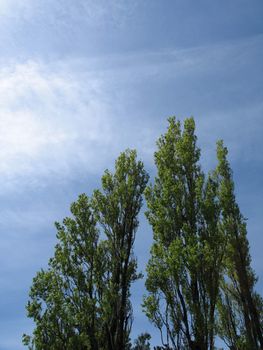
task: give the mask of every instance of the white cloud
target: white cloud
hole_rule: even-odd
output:
[[[257,101],[240,99],[246,91],[238,82],[234,84],[228,74],[234,67],[240,74],[247,71],[247,53],[240,56],[245,49],[257,58],[256,49],[263,36],[223,45],[186,50],[153,52],[141,54],[114,55],[97,58],[83,58],[45,63],[38,61],[11,64],[0,69],[0,171],[5,187],[11,187],[23,177],[29,182],[38,182],[44,176],[66,178],[81,171],[101,173],[105,167],[109,166],[120,151],[128,147],[138,149],[142,158],[148,162],[152,157],[155,147],[155,140],[166,127],[166,118],[169,114],[178,113],[180,117],[194,113],[197,123],[197,129],[202,147],[208,154],[209,163],[214,157],[215,140],[222,137],[230,147],[230,155],[238,158],[259,160],[261,156],[254,150],[261,142],[262,123],[260,121],[263,106]],[[235,97],[240,104],[228,102]],[[240,139],[246,139],[246,145],[240,143]],[[222,98],[222,104],[213,105]],[[167,100],[165,91],[171,95]],[[218,82],[214,80],[222,76]]]
[[[131,111],[127,110],[127,105],[134,95],[129,96],[130,89],[124,87],[129,81],[124,82],[127,73],[110,69],[110,73],[93,66],[89,69],[89,60],[57,62],[46,64],[38,61],[28,61],[24,63],[16,63],[0,67],[0,176],[4,185],[0,188],[0,193],[10,190],[19,184],[19,187],[30,183],[39,185],[47,178],[57,177],[61,180],[76,176],[79,171],[83,171],[100,175],[107,166],[111,166],[118,153],[126,148],[139,148],[145,156],[151,158],[155,141],[154,128],[145,127],[145,121],[139,120],[137,115],[133,115],[134,119],[130,121]]]
[[[95,169],[99,162],[99,154],[104,151],[112,137],[110,123],[110,107],[104,102],[98,82],[94,79],[86,77],[82,82],[65,72],[51,72],[45,65],[34,62],[29,62],[5,68],[0,71],[0,175],[10,180],[18,176],[28,176],[56,174],[65,175],[69,172],[71,166],[77,166],[78,163],[85,164],[92,162],[89,170]]]

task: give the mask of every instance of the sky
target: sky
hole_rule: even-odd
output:
[[[31,332],[33,324],[26,316],[25,306],[32,279],[39,269],[47,266],[48,259],[52,256],[55,242],[54,221],[61,221],[69,212],[69,206],[83,191],[89,195],[100,186],[100,177],[106,168],[113,169],[115,159],[125,148],[136,148],[152,180],[155,172],[153,157],[157,138],[167,129],[167,117],[174,115],[181,120],[190,116],[195,117],[199,145],[202,150],[202,164],[205,170],[215,167],[215,141],[222,138],[228,148],[236,186],[236,195],[242,212],[247,219],[253,269],[259,277],[257,291],[263,295],[263,263],[262,246],[263,188],[262,184],[263,156],[263,2],[259,0],[165,0],[74,0],[0,0],[0,238],[0,350],[19,350],[24,348],[21,343],[22,334]],[[134,313],[133,338],[143,331],[150,331],[156,344],[160,338],[141,311],[142,296],[145,292],[142,281],[134,285],[132,291]],[[148,258],[153,234],[142,212],[135,248],[139,267],[142,271]]]

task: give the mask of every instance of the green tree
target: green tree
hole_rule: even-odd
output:
[[[102,290],[98,278],[104,273],[102,263],[104,255],[98,241],[99,237],[94,212],[89,198],[83,194],[71,206],[72,217],[68,217],[63,220],[63,224],[56,223],[58,243],[55,248],[54,257],[50,259],[48,269],[39,271],[34,279],[29,295],[30,299],[27,305],[28,316],[32,318],[36,325],[32,337],[24,336],[24,343],[31,349],[55,350],[66,349],[98,349],[100,336],[99,317],[99,301]]]
[[[107,170],[102,178],[102,191],[97,190],[91,199],[84,194],[79,197],[78,201],[71,205],[72,217],[65,218],[62,224],[56,223],[58,243],[55,248],[54,257],[50,259],[48,269],[39,271],[34,279],[29,295],[30,299],[27,305],[28,316],[33,318],[36,326],[31,337],[24,334],[23,341],[30,349],[43,350],[117,350],[129,348],[129,336],[132,320],[132,310],[130,302],[130,284],[140,276],[136,274],[137,266],[133,251],[133,246],[138,223],[138,216],[142,203],[142,194],[145,188],[148,178],[141,162],[136,160],[136,151],[126,151],[117,158],[114,175]],[[103,234],[99,237],[101,230]]]
[[[225,259],[224,257],[225,274],[225,278],[222,285],[221,299],[219,305],[221,320],[219,328],[221,336],[231,345],[233,349],[262,349],[263,347],[262,308],[262,299],[255,291],[255,284],[257,280],[254,272],[251,267],[251,259],[249,251],[249,245],[247,237],[246,222],[236,202],[234,191],[234,183],[232,177],[232,172],[227,157],[227,149],[220,140],[217,147],[218,166],[216,170],[220,185],[219,194],[220,206],[222,210],[222,228],[227,241]]]
[[[163,344],[178,349],[214,349],[214,339],[216,334],[222,337],[231,349],[263,349],[262,336],[262,298],[255,291],[256,276],[252,268],[245,220],[236,202],[231,168],[227,159],[227,150],[223,145],[222,141],[218,142],[217,149],[218,166],[214,171],[205,176],[199,165],[200,151],[196,145],[195,127],[193,118],[185,120],[183,132],[179,122],[170,117],[167,133],[158,140],[155,161],[158,171],[154,185],[147,188],[146,193],[148,208],[147,217],[153,229],[154,241],[147,269],[148,274],[146,284],[149,294],[144,300],[144,308],[148,317],[160,331]]]
[[[102,178],[102,191],[94,191],[94,205],[99,215],[99,222],[103,231],[107,238],[105,242],[107,249],[108,275],[104,285],[103,314],[103,319],[105,326],[107,345],[107,349],[112,350],[123,350],[129,342],[129,337],[132,321],[132,307],[130,301],[130,285],[141,276],[136,273],[137,263],[133,251],[135,236],[138,226],[138,215],[142,205],[142,195],[145,189],[148,179],[148,175],[145,171],[142,162],[136,162],[136,151],[128,151],[121,154],[116,163],[114,175],[107,170]]]
[[[167,133],[158,140],[155,161],[158,173],[153,186],[149,186],[146,191],[146,196],[148,207],[147,217],[153,229],[154,241],[151,251],[151,257],[148,263],[146,286],[149,293],[144,300],[144,308],[147,316],[160,331],[163,344],[171,345],[175,349],[214,349],[215,325],[215,310],[219,292],[219,286],[224,248],[224,242],[219,224],[220,208],[217,196],[218,184],[216,177],[211,173],[206,179],[199,165],[200,151],[196,145],[195,124],[192,118],[185,120],[183,132],[179,122],[170,117]]]
[[[150,334],[146,333],[143,333],[138,336],[138,337],[134,342],[134,348],[133,346],[132,350],[150,350],[150,342],[149,342],[151,338]]]

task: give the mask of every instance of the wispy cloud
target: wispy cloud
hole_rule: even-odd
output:
[[[104,151],[112,136],[110,124],[110,110],[101,93],[96,80],[87,78],[86,82],[76,80],[73,76],[57,72],[50,72],[46,65],[34,62],[10,66],[0,71],[0,168],[1,176],[12,180],[17,176],[47,175],[51,172],[55,174],[60,173],[66,175],[73,164],[91,162],[90,171],[94,170],[99,162],[99,153]]]
[[[260,85],[257,78],[259,72],[252,69],[248,74],[247,63],[252,58],[258,60],[260,55],[257,51],[263,36],[258,37],[236,42],[192,49],[139,53],[92,58],[79,58],[48,62],[33,60],[22,63],[13,63],[0,69],[0,171],[7,188],[24,177],[29,181],[38,181],[38,177],[58,176],[65,178],[82,169],[92,173],[101,172],[117,155],[119,151],[127,147],[137,147],[148,162],[154,150],[156,138],[166,126],[166,117],[177,112],[179,117],[194,114],[197,120],[197,128],[202,144],[210,152],[217,138],[225,138],[235,157],[261,157],[254,150],[260,142],[261,118],[263,107],[255,91]],[[247,90],[237,84],[236,75],[245,75],[242,79],[252,80],[255,85],[254,90]],[[239,142],[242,138],[248,140],[246,145]],[[242,97],[251,96],[248,101]],[[254,138],[248,137],[253,133]]]
[[[80,22],[79,24],[84,23],[94,26],[100,26],[109,23],[117,25],[122,25],[125,21],[134,11],[137,5],[137,1],[114,0],[110,1],[104,0],[95,1],[89,0],[77,0],[73,2],[69,0],[22,0],[18,2],[14,0],[0,0],[0,16],[21,21],[34,21],[38,18],[39,19],[45,20],[50,24],[54,24],[55,21],[57,26],[58,25]]]

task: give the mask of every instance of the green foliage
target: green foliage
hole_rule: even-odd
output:
[[[138,336],[134,343],[135,344],[132,350],[150,350],[150,342],[149,342],[151,338],[150,334],[146,333],[142,333],[142,334]]]
[[[183,132],[181,129],[180,122],[170,117],[168,132],[157,141],[158,150],[155,154],[155,161],[158,173],[153,186],[149,186],[146,191],[146,196],[148,207],[147,217],[153,229],[154,237],[154,243],[151,250],[151,256],[147,268],[147,277],[146,286],[149,294],[144,300],[144,308],[147,315],[160,331],[163,343],[171,344],[175,349],[197,346],[201,348],[213,348],[214,340],[215,316],[215,308],[218,297],[223,251],[223,245],[220,228],[218,221],[220,213],[217,196],[218,184],[213,174],[206,179],[199,165],[200,151],[196,145],[195,124],[192,118],[185,120]]]
[[[238,349],[259,349],[262,344],[262,327],[259,322],[262,317],[262,299],[254,290],[256,279],[250,265],[249,245],[246,236],[246,223],[240,212],[234,196],[234,186],[231,169],[226,157],[227,151],[221,140],[217,146],[218,167],[206,176],[199,165],[200,151],[196,145],[195,126],[193,118],[185,119],[183,131],[180,122],[170,117],[168,131],[158,140],[155,158],[157,173],[154,184],[149,186],[145,191],[148,207],[147,218],[152,227],[154,240],[151,251],[151,256],[147,266],[147,274],[146,287],[149,293],[144,299],[143,308],[150,321],[160,330],[162,342],[175,349],[214,349],[214,338],[218,333],[229,346]]]
[[[114,173],[106,170],[102,177],[100,190],[95,190],[91,198],[83,193],[71,206],[71,216],[56,224],[58,242],[55,247],[54,255],[49,261],[48,268],[37,273],[31,286],[27,308],[28,316],[36,322],[33,335],[23,335],[23,342],[30,350],[150,350],[150,336],[147,332],[140,335],[132,348],[130,334],[133,318],[130,297],[131,284],[142,276],[137,271],[137,263],[133,250],[135,238],[139,223],[138,216],[143,203],[144,192],[148,207],[146,214],[153,231],[153,242],[147,267],[146,287],[148,292],[143,301],[143,309],[149,319],[160,332],[162,345],[153,349],[200,350],[215,350],[214,339],[219,335],[232,350],[258,350],[263,348],[263,300],[255,291],[256,277],[252,267],[245,219],[242,215],[235,198],[232,172],[227,157],[227,150],[222,141],[217,143],[217,155],[218,163],[216,169],[205,175],[200,166],[200,150],[197,146],[194,118],[185,119],[184,127],[172,116],[166,133],[158,139],[155,155],[157,174],[153,184],[147,187],[148,176],[141,161],[137,161],[135,151],[124,151],[116,161]]]
[[[49,262],[49,267],[47,271],[41,270],[35,277],[29,294],[30,300],[27,306],[28,316],[34,319],[36,326],[32,337],[24,337],[25,346],[31,344],[32,349],[95,349],[98,341],[101,330],[96,326],[99,324],[100,288],[97,282],[98,277],[104,273],[100,262],[102,254],[99,245],[94,211],[91,207],[91,200],[84,194],[79,196],[78,201],[71,205],[72,217],[68,217],[63,220],[63,224],[56,223],[58,243],[55,248],[54,256]]]
[[[142,205],[142,195],[148,180],[148,176],[143,167],[143,163],[136,161],[136,151],[128,151],[121,154],[116,162],[114,175],[107,170],[102,178],[102,191],[94,191],[93,204],[99,215],[99,222],[107,238],[105,242],[107,249],[108,273],[107,280],[104,284],[103,315],[104,322],[106,326],[106,338],[108,342],[108,349],[117,350],[122,350],[129,341],[128,337],[130,332],[132,321],[132,308],[129,300],[131,283],[137,280],[141,275],[136,273],[137,263],[133,253],[133,246],[138,225],[138,215]]]
[[[84,194],[78,197],[78,201],[71,205],[71,216],[64,219],[62,224],[56,223],[58,243],[55,248],[54,257],[50,259],[48,269],[39,271],[34,279],[30,292],[30,299],[27,306],[28,316],[34,319],[36,326],[31,337],[24,334],[23,341],[30,349],[69,350],[123,349],[128,348],[132,314],[132,310],[129,298],[131,283],[141,276],[136,273],[137,266],[133,251],[133,246],[138,223],[138,216],[142,203],[142,194],[145,188],[148,178],[141,161],[137,162],[135,151],[127,151],[121,154],[116,163],[114,175],[107,170],[102,178],[102,191],[97,190],[91,199]],[[103,231],[104,239],[99,239],[99,231]]]
[[[219,333],[226,343],[235,348],[242,349],[259,349],[263,348],[262,308],[262,298],[254,291],[256,280],[255,274],[251,267],[251,259],[249,251],[249,244],[247,238],[246,222],[240,211],[235,199],[234,188],[234,183],[232,177],[232,172],[227,157],[227,150],[222,141],[218,141],[217,148],[218,165],[216,171],[220,183],[219,194],[219,199],[222,212],[222,228],[226,242],[226,250],[224,258],[225,277],[221,285],[221,299],[219,305],[220,320],[219,327]]]

